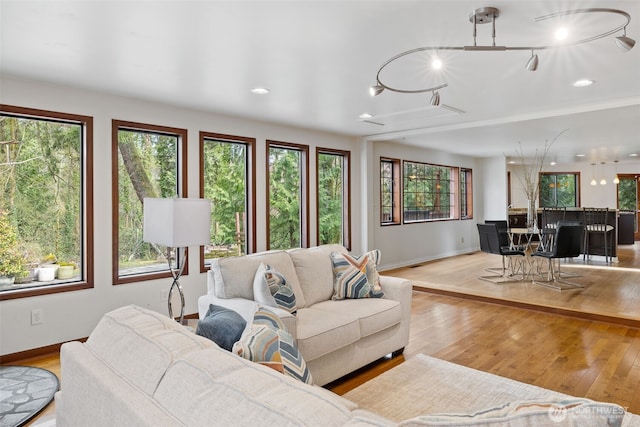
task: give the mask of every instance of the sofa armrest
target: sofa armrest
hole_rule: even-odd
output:
[[[410,307],[411,303],[413,283],[409,280],[402,278],[380,275],[380,284],[385,295],[385,298],[398,301],[404,306]]]
[[[409,329],[411,317],[411,307],[413,287],[413,282],[407,279],[389,276],[380,275],[380,284],[385,295],[385,298],[399,302],[401,306],[401,329],[400,333],[404,342],[408,342],[409,336]]]

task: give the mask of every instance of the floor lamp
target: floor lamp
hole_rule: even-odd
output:
[[[198,246],[210,244],[211,201],[207,199],[193,198],[179,198],[144,198],[143,207],[143,241],[167,247],[167,260],[173,280],[168,295],[168,311],[170,317],[182,323],[184,318],[185,303],[182,289],[179,283],[179,279],[187,262],[187,250],[181,260],[177,255],[178,249],[190,246]],[[180,316],[176,319],[173,315],[172,304],[172,294],[176,288],[180,296],[181,304]],[[172,248],[176,250],[177,267],[173,268],[171,261],[171,254]]]

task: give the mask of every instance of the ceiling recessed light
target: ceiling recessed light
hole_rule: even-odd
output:
[[[363,113],[359,115],[359,118],[362,119],[369,119],[373,117],[371,114],[367,113]]]
[[[581,157],[579,158],[585,157],[585,154],[580,153],[575,155],[577,156],[575,157]]]
[[[573,84],[574,87],[584,87],[592,85],[594,82],[593,80],[587,79],[582,79],[575,81]]]
[[[255,94],[262,95],[267,94],[271,91],[269,89],[262,87],[257,87],[251,90],[251,92]]]
[[[640,155],[637,153],[632,153],[628,155],[631,157],[637,157]]]
[[[555,161],[551,161],[550,164],[551,166],[555,166],[556,164],[556,162]]]

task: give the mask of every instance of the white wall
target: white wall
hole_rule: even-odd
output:
[[[478,216],[482,218],[482,182],[477,180],[483,176],[482,163],[473,158],[408,145],[385,142],[367,142],[369,153],[367,157],[368,165],[367,170],[375,173],[368,173],[366,183],[363,176],[363,186],[368,186],[365,192],[368,201],[363,202],[363,209],[367,216],[369,235],[367,249],[379,248],[382,253],[381,268],[385,269],[414,264],[434,259],[470,252],[478,248],[478,241],[476,223]],[[469,220],[455,220],[380,226],[379,190],[380,192],[379,169],[380,157],[385,157],[451,166],[471,168],[473,172],[474,194],[474,218]]]
[[[361,252],[360,204],[357,197],[360,186],[360,165],[355,138],[283,126],[184,109],[178,107],[6,77],[1,76],[2,104],[94,116],[94,159],[95,285],[93,289],[2,301],[0,305],[0,354],[8,354],[88,336],[102,315],[109,310],[127,304],[135,304],[165,313],[167,304],[161,301],[160,295],[171,283],[166,279],[114,286],[111,282],[111,120],[116,119],[188,129],[188,188],[190,197],[198,197],[198,134],[200,130],[256,138],[257,206],[257,248],[262,251],[266,248],[265,155],[265,139],[271,139],[310,145],[310,169],[315,170],[315,146],[352,150],[352,185],[353,251]],[[206,274],[192,273],[180,280],[186,295],[186,313],[197,313],[197,297],[206,293]],[[310,172],[310,227],[311,245],[316,243],[316,229],[315,176]],[[36,308],[43,309],[44,324],[30,326],[30,311]],[[199,272],[199,256],[191,256],[189,272]]]
[[[507,178],[505,157],[501,156],[500,157],[480,159],[478,164],[481,165],[478,172],[475,189],[482,189],[477,193],[479,198],[481,198],[482,204],[480,205],[482,217],[476,219],[489,220],[506,220],[508,216],[507,204]]]

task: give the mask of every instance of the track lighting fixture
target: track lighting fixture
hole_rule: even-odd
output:
[[[560,47],[560,45],[551,43],[537,46],[516,46],[496,45],[496,21],[500,15],[500,9],[493,7],[484,7],[473,10],[469,15],[469,20],[473,26],[473,44],[461,46],[431,46],[419,47],[402,52],[385,61],[379,68],[376,75],[376,84],[370,87],[370,94],[375,97],[386,89],[393,92],[404,93],[420,93],[433,92],[432,105],[437,90],[448,86],[446,82],[435,82],[426,86],[398,87],[390,83],[384,83],[383,80],[389,78],[381,76],[387,68],[398,67],[400,62],[407,63],[398,59],[428,51],[456,51],[469,52],[521,51],[526,50],[531,51],[531,55],[526,64],[526,69],[530,71],[536,71],[539,64],[539,52]],[[614,38],[616,43],[623,51],[628,51],[635,45],[635,41],[626,35],[626,28],[631,20],[630,15],[622,10],[606,8],[585,8],[558,12],[535,18],[536,23],[547,20],[552,20],[572,15],[582,15],[599,13],[613,15],[622,18],[622,23],[616,27],[600,33],[577,40],[565,41],[561,46],[570,46],[587,43],[609,36],[623,30],[623,35]],[[477,25],[491,23],[492,29],[492,43],[488,45],[477,45]],[[434,61],[443,68],[442,58],[438,56]],[[437,98],[439,102],[439,93]]]
[[[440,96],[438,91],[433,91],[433,94],[430,100],[430,104],[433,106],[439,106],[440,104]]]
[[[626,52],[632,49],[636,43],[634,39],[631,38],[626,35],[626,25],[623,32],[623,36],[616,37],[615,40],[617,46],[621,48],[624,52]]]
[[[372,85],[369,90],[371,96],[376,96],[383,92],[385,88],[383,86],[379,85]]]
[[[538,67],[539,59],[537,54],[534,54],[534,52],[532,49],[532,55],[528,61],[526,65],[526,69],[529,71],[536,71]]]

